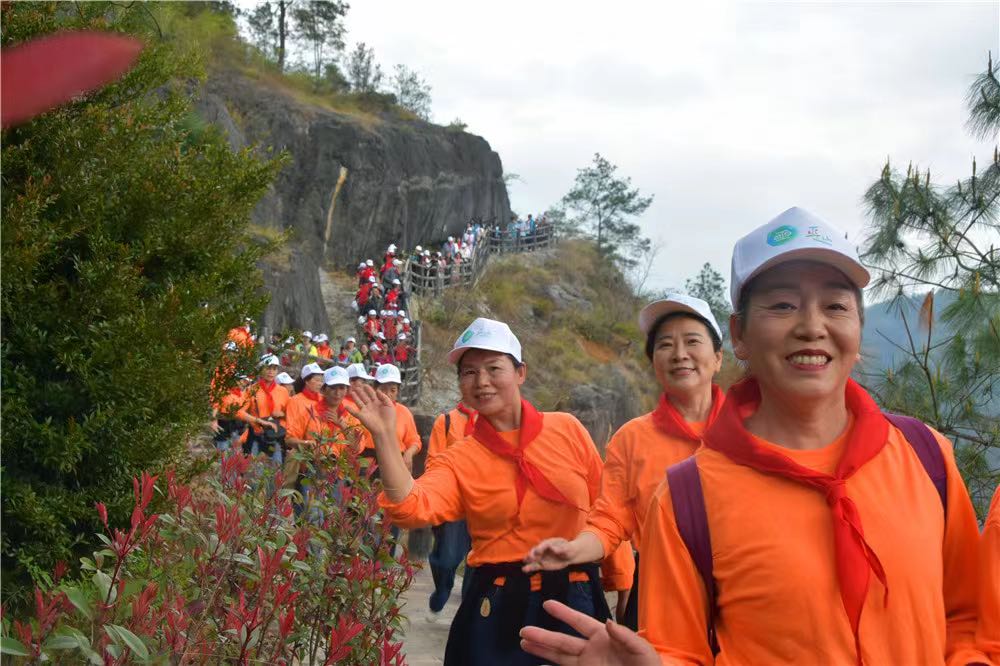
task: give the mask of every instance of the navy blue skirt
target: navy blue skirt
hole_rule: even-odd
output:
[[[481,565],[474,570],[468,591],[464,596],[450,629],[444,662],[446,666],[535,666],[546,662],[521,650],[519,631],[526,626],[536,626],[573,635],[579,635],[564,623],[556,620],[541,608],[545,600],[554,599],[602,622],[612,617],[600,583],[598,564],[576,565],[561,571],[548,571],[530,575],[521,572],[522,562]],[[536,590],[532,590],[534,577]]]

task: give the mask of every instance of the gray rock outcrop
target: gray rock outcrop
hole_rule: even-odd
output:
[[[277,89],[234,72],[213,74],[206,83],[196,104],[199,114],[225,132],[233,149],[255,144],[264,150],[287,151],[291,160],[278,176],[273,187],[253,212],[254,223],[263,227],[294,230],[293,244],[297,265],[284,267],[270,263],[262,267],[273,298],[261,324],[269,329],[319,327],[314,318],[327,318],[318,287],[317,267],[348,268],[364,257],[378,261],[390,241],[407,248],[459,233],[471,218],[507,220],[511,213],[500,158],[482,137],[420,121],[401,120],[389,115],[354,115],[309,105]]]

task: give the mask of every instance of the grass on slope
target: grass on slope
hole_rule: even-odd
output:
[[[571,389],[578,384],[598,383],[614,364],[648,404],[638,406],[640,412],[652,407],[656,395],[655,382],[643,353],[636,317],[641,305],[619,272],[600,260],[593,244],[582,241],[563,241],[551,250],[539,253],[510,255],[492,261],[476,287],[450,289],[441,300],[424,304],[422,316],[424,331],[423,363],[432,370],[447,371],[445,356],[452,342],[475,317],[483,316],[506,321],[521,341],[529,371],[524,393],[542,410],[564,409]]]

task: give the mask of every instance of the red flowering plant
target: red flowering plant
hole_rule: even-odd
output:
[[[375,503],[380,484],[370,477],[374,467],[362,468],[357,453],[323,445],[313,450],[292,453],[284,469],[296,474],[295,488],[273,464],[235,451],[221,454],[208,471],[189,484],[180,483],[172,470],[158,477],[146,473],[133,480],[134,507],[128,527],[110,525],[103,503],[95,506],[106,533],[98,534],[103,547],[81,562],[81,578],[69,582],[64,564],[57,566],[50,585],[36,589],[33,618],[3,619],[0,649],[6,663],[179,664],[230,663],[400,665],[406,663],[398,636],[401,620],[398,597],[410,584],[413,572],[404,555],[395,556],[396,545]]]

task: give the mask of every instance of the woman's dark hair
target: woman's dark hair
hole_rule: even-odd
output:
[[[688,318],[698,322],[705,326],[712,342],[714,352],[720,352],[722,349],[722,341],[712,326],[705,318],[689,312],[683,311],[678,311],[666,314],[660,317],[650,329],[646,339],[645,352],[648,359],[652,361],[653,354],[656,335],[662,325],[668,321],[680,318]]]

